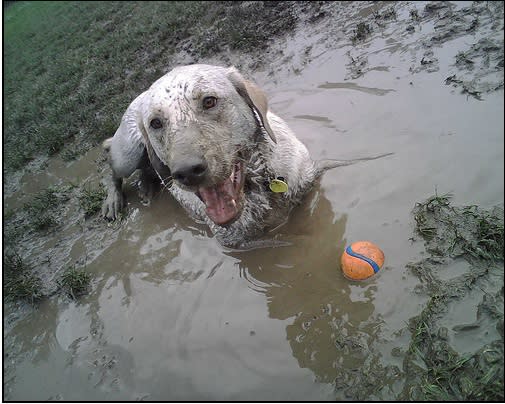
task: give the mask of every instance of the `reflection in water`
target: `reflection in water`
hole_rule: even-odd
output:
[[[320,189],[316,188],[308,197],[308,203],[299,207],[283,230],[284,234],[276,234],[278,238],[294,242],[289,246],[285,247],[230,253],[238,259],[242,276],[250,282],[252,288],[263,292],[267,298],[269,317],[277,319],[294,319],[286,328],[287,338],[300,367],[311,369],[319,382],[335,382],[339,368],[356,369],[362,365],[368,353],[368,347],[376,338],[379,321],[371,315],[374,311],[373,298],[374,284],[354,284],[344,278],[340,271],[339,260],[346,243],[344,236],[347,218],[345,214],[335,218],[331,205]]]
[[[56,313],[54,309],[55,303],[51,301],[46,301],[41,303],[41,312],[39,313],[34,311],[30,312],[26,321],[16,323],[10,333],[3,338],[15,338],[15,343],[13,344],[19,352],[30,355],[29,359],[36,363],[47,360],[50,353],[51,342],[54,340],[54,331],[57,320]],[[31,331],[35,328],[40,332],[34,337]]]

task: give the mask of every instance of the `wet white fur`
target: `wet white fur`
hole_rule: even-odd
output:
[[[169,190],[183,207],[196,219],[207,223],[214,234],[226,246],[244,246],[261,236],[266,230],[283,222],[293,206],[297,204],[312,184],[317,174],[317,170],[306,148],[295,136],[285,122],[271,111],[266,112],[265,116],[275,138],[275,142],[260,128],[264,133],[258,137],[259,123],[254,111],[237,88],[237,81],[244,80],[235,69],[206,65],[190,65],[175,68],[151,85],[149,89],[137,97],[128,108],[115,135],[103,143],[109,153],[113,180],[108,182],[108,196],[103,209],[104,216],[114,219],[123,205],[121,191],[117,186],[117,180],[130,176],[140,166],[147,136],[159,159],[169,167],[178,159],[197,154],[205,156],[208,162],[210,175],[205,186],[220,183],[231,173],[237,149],[243,150],[252,160],[246,164],[247,175],[252,185],[246,196],[241,217],[229,226],[217,226],[206,216],[204,205],[191,189],[181,186],[175,180]],[[285,194],[274,194],[263,185],[264,181],[278,176],[283,177],[289,186]],[[218,105],[209,111],[201,108],[202,98],[210,95],[218,98]],[[163,129],[152,129],[149,124],[154,117],[163,121]]]

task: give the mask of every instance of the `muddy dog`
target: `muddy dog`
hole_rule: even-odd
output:
[[[294,206],[298,204],[317,179],[326,169],[349,164],[356,161],[313,161],[304,145],[298,140],[284,121],[269,110],[265,94],[254,84],[244,79],[236,69],[209,65],[196,64],[175,68],[152,84],[148,90],[137,97],[128,108],[115,135],[103,142],[113,174],[107,180],[108,195],[102,207],[102,216],[113,221],[125,205],[121,181],[140,168],[143,192],[149,193],[153,170],[161,182],[195,220],[205,222],[220,242],[227,247],[250,247],[266,231],[283,223]]]

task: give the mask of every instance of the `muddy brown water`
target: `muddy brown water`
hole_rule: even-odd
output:
[[[414,292],[419,280],[405,266],[423,256],[423,243],[410,240],[413,235],[412,207],[435,193],[453,192],[455,204],[503,205],[504,183],[503,90],[483,95],[481,101],[443,83],[454,72],[454,55],[480,39],[481,31],[456,37],[432,48],[438,71],[416,70],[425,50],[420,44],[435,24],[430,19],[408,36],[404,25],[394,23],[362,45],[329,46],[326,30],[301,31],[282,46],[290,62],[278,64],[278,70],[256,73],[255,78],[269,95],[271,109],[283,117],[306,145],[314,158],[350,159],[389,153],[393,155],[327,172],[302,205],[293,211],[288,223],[270,234],[291,245],[240,252],[221,247],[203,225],[192,222],[166,192],[159,193],[148,208],[139,203],[133,181],[125,187],[129,198],[128,216],[120,225],[87,227],[73,220],[76,212],[63,212],[69,225],[52,238],[36,243],[23,255],[34,264],[45,254],[61,255],[55,262],[82,265],[93,277],[91,292],[75,302],[60,294],[44,300],[37,308],[20,315],[7,305],[4,312],[4,398],[16,400],[318,400],[351,399],[333,385],[343,369],[357,370],[372,364],[402,368],[402,357],[394,353],[409,346],[408,320],[419,313],[428,297]],[[53,158],[44,173],[24,175],[19,191],[4,198],[5,207],[21,206],[25,197],[51,184],[69,181],[98,183],[101,175],[95,164],[100,150],[94,149],[71,165]],[[347,243],[363,239],[373,241],[385,251],[386,263],[378,275],[364,282],[353,282],[343,278],[338,260]],[[471,352],[497,335],[471,332],[450,335],[459,352]],[[475,310],[456,305],[447,315],[448,328],[473,322]],[[382,392],[369,398],[394,399],[402,389],[402,378],[384,378]],[[366,55],[366,74],[352,80],[348,51],[356,58]],[[310,58],[304,61],[299,50],[310,44]],[[399,9],[398,21],[407,20],[409,8]],[[447,278],[460,272],[455,267],[444,272]],[[496,32],[496,39],[503,41],[503,30]],[[371,13],[363,6],[360,18]]]

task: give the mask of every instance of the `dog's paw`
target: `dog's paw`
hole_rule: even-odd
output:
[[[110,220],[116,220],[123,209],[125,204],[125,199],[121,192],[117,191],[112,191],[108,193],[107,197],[102,206],[102,215],[105,219]]]

